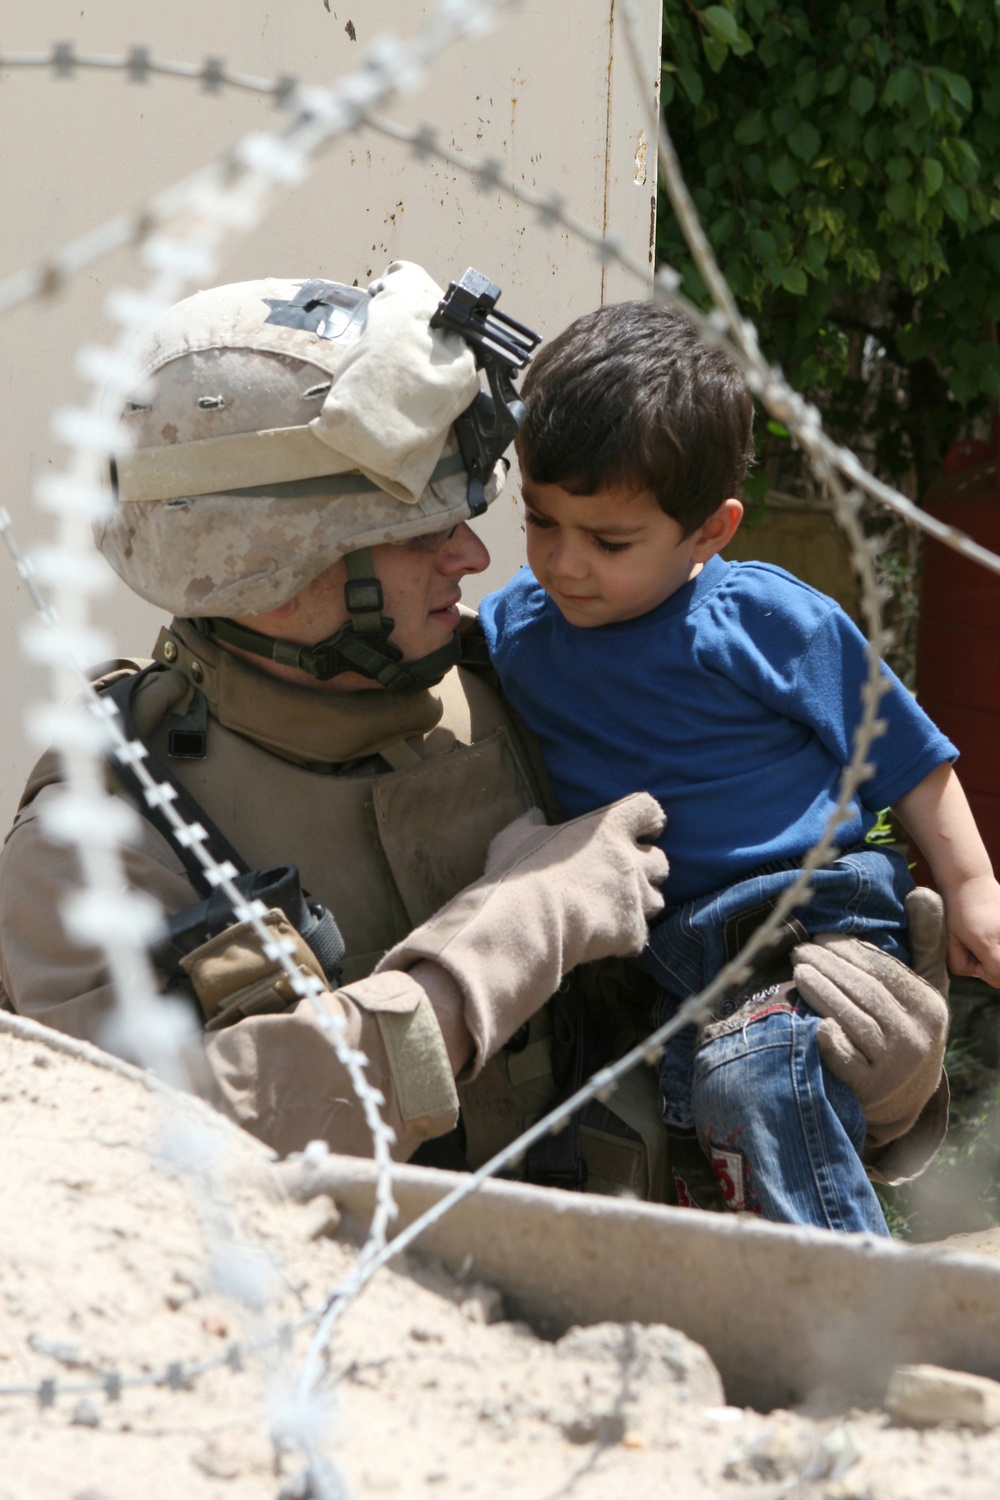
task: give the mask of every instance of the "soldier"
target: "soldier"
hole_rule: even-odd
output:
[[[207,828],[212,850],[237,864],[244,892],[264,897],[271,929],[295,943],[297,962],[328,984],[320,1004],[344,1021],[348,1040],[367,1055],[403,1160],[439,1137],[448,1143],[436,1160],[478,1164],[602,1060],[642,1034],[650,1013],[636,979],[593,961],[641,951],[667,866],[654,845],[663,814],[644,793],[562,826],[534,750],[491,681],[473,622],[459,613],[460,579],[487,566],[488,553],[468,524],[499,494],[505,471],[500,459],[520,416],[510,374],[528,358],[535,336],[495,312],[497,288],[469,272],[447,298],[419,267],[397,262],[366,291],[322,281],[261,281],[210,290],[178,304],[147,334],[140,356],[146,383],[123,415],[136,444],[116,465],[117,506],[98,530],[98,547],[130,588],[175,616],[158,637],[150,666],[124,662],[100,678],[162,779],[174,782],[182,810]],[[170,919],[156,958],[169,987],[186,987],[204,1021],[204,1055],[216,1099],[235,1120],[284,1154],[321,1137],[342,1153],[369,1154],[372,1143],[352,1088],[310,1001],[299,1001],[254,934],[201,880],[198,867],[117,763],[108,777],[144,814],[140,836],[124,851],[129,883],[158,897]],[[61,773],[51,754],[34,769],[0,862],[0,975],[6,1007],[97,1042],[114,1003],[98,952],[80,947],[63,931],[56,912],[78,878],[73,856],[44,837],[38,816]],[[669,1184],[652,1071],[637,1069],[611,1101],[528,1159],[531,1180],[667,1197]],[[861,997],[845,995],[839,1039],[853,1069],[873,1034],[891,1033],[900,1000],[864,973]],[[941,1013],[930,1016],[924,985],[906,1063],[925,1097],[940,1098]],[[900,1084],[867,1045],[869,1100]],[[567,1002],[566,976],[586,965],[587,984]],[[599,1017],[597,1032],[575,1022],[585,1012]]]

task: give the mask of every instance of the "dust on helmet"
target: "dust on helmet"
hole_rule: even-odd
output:
[[[116,505],[95,527],[97,546],[118,574],[140,596],[178,616],[222,623],[229,616],[263,613],[286,602],[341,557],[348,558],[347,600],[353,619],[342,644],[366,633],[376,656],[349,662],[330,650],[300,664],[318,678],[358,669],[392,687],[416,686],[391,668],[400,654],[391,646],[368,548],[444,531],[482,512],[501,491],[506,470],[499,458],[518,421],[502,443],[475,444],[485,402],[488,427],[495,404],[481,389],[478,368],[485,363],[493,392],[497,394],[488,318],[500,290],[473,271],[445,296],[429,275],[414,263],[398,261],[366,289],[320,280],[260,280],[205,290],[176,305],[146,332],[136,353],[143,384],[122,415],[133,444],[113,460]],[[507,362],[506,374],[525,362],[538,338],[498,313],[525,357]],[[260,643],[238,642],[262,655]],[[447,306],[457,292],[457,313]]]

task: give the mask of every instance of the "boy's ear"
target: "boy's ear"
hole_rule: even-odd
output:
[[[703,563],[725,548],[736,533],[744,514],[744,507],[738,499],[730,498],[725,500],[699,529],[695,552],[695,560]]]

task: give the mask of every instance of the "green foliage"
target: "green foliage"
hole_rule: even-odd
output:
[[[853,439],[869,432],[879,471],[893,479],[915,466],[925,484],[964,417],[986,409],[1000,392],[1000,358],[993,328],[1000,306],[1000,0],[730,0],[707,7],[689,0],[664,0],[663,97],[667,120],[703,223],[736,297],[760,323],[765,347],[797,382],[818,392],[833,426]],[[704,305],[705,292],[666,200],[660,204],[658,252],[684,273],[686,292]],[[873,361],[884,375],[873,390]]]
[[[897,841],[897,832],[893,825],[889,809],[883,809],[865,838],[865,843],[872,846],[881,847],[894,845]]]

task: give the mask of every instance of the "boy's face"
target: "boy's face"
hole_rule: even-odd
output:
[[[555,484],[537,484],[526,477],[522,485],[527,537],[527,561],[536,578],[570,624],[586,628],[634,619],[656,608],[699,572],[705,561],[729,541],[743,512],[739,502],[726,500],[711,519],[686,538],[680,523],[661,510],[651,490],[636,492],[627,487],[610,486],[592,495],[576,495]]]

